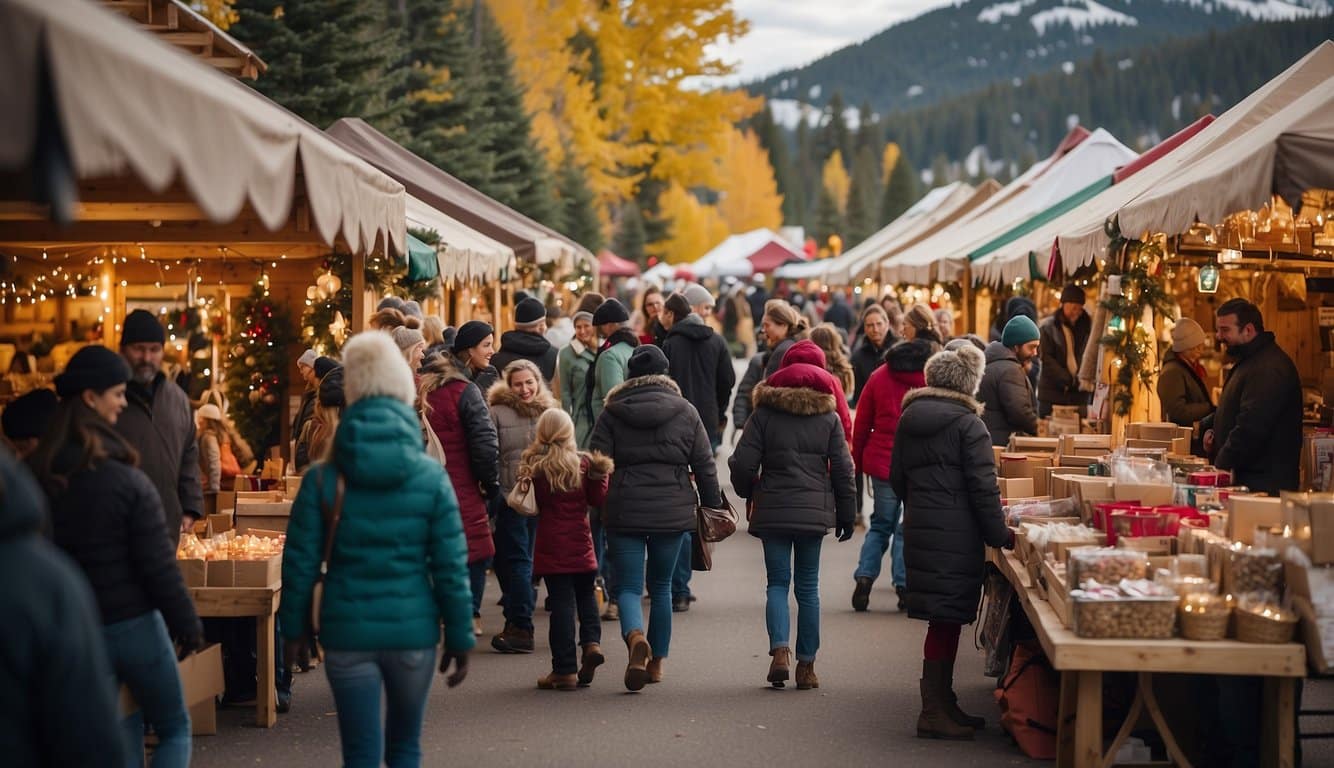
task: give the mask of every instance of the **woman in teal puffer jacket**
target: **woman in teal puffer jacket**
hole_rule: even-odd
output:
[[[345,766],[416,766],[421,760],[419,739],[443,621],[445,650],[439,666],[442,674],[453,664],[448,683],[452,688],[467,676],[467,654],[474,644],[466,543],[456,498],[442,465],[425,454],[420,422],[412,406],[415,396],[413,376],[389,334],[375,330],[354,336],[344,349],[346,409],[336,431],[330,460],[311,467],[291,510],[283,563],[282,625],[296,638],[307,634],[312,593],[323,553],[326,528],[324,509],[332,514],[340,477],[345,484],[342,511],[328,565],[320,614],[320,641],[326,651],[326,672],[334,694]],[[381,726],[381,692],[387,696],[388,744]]]

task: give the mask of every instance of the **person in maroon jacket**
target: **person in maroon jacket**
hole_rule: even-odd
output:
[[[891,549],[891,575],[900,610],[904,609],[906,574],[903,556],[903,538],[899,527],[901,504],[889,484],[894,437],[902,410],[903,396],[911,390],[925,386],[924,369],[927,359],[941,348],[933,334],[921,333],[910,340],[898,343],[887,351],[884,364],[875,369],[868,379],[859,401],[853,433],[852,456],[859,474],[871,475],[874,506],[854,577],[853,607],[857,612],[867,611],[874,581],[878,578],[886,550]]]
[[[537,680],[539,690],[570,690],[591,685],[596,667],[606,661],[600,647],[601,627],[594,585],[598,570],[587,509],[604,504],[613,463],[607,456],[577,451],[574,426],[570,416],[560,409],[548,409],[537,419],[535,440],[524,452],[520,460],[519,477],[531,477],[539,515],[533,554],[533,574],[545,580],[550,598],[549,642],[553,657],[551,673]],[[578,640],[582,655],[576,675],[575,640],[575,616],[579,619]]]
[[[499,448],[498,437],[482,392],[452,355],[432,357],[421,374],[419,388],[419,403],[430,427],[438,436],[446,458],[445,468],[457,497],[468,546],[468,563],[473,600],[474,634],[481,636],[480,612],[486,581],[486,571],[495,553],[486,502],[499,494],[498,462]]]

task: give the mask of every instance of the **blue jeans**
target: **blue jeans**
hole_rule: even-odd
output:
[[[507,622],[521,629],[532,630],[533,624],[532,619],[536,597],[532,582],[532,553],[538,518],[522,516],[510,509],[499,496],[499,502],[494,536],[496,548],[494,567],[504,598],[504,615]]]
[[[128,688],[140,709],[122,721],[124,749],[123,766],[143,766],[144,720],[151,724],[159,740],[153,759],[153,768],[183,768],[189,764],[191,752],[191,725],[178,673],[175,651],[161,614],[155,610],[140,616],[103,626],[103,635],[115,677]]]
[[[486,583],[486,575],[487,569],[491,564],[491,558],[476,561],[468,564],[470,586],[472,597],[473,613],[475,617],[480,615],[481,608],[483,601]]]
[[[606,599],[610,601],[615,599],[616,591],[616,582],[612,559],[606,556],[607,544],[607,534],[602,523],[601,510],[596,508],[590,508],[590,528],[594,544],[595,554],[599,568],[599,574],[603,580]]]
[[[436,651],[434,647],[414,650],[360,651],[326,651],[325,671],[335,698],[344,768],[378,768],[382,763],[394,768],[419,766],[421,761],[420,735],[430,686],[435,672]],[[382,727],[381,693],[388,699]]]
[[[901,503],[895,494],[889,481],[872,478],[874,506],[869,525],[861,550],[858,565],[853,578],[868,578],[874,581],[880,574],[883,558],[887,549],[891,550],[891,575],[894,587],[904,587],[906,583],[906,571],[903,558],[903,540],[901,524]]]
[[[690,582],[692,574],[692,553],[693,549],[692,538],[695,534],[687,531],[683,536],[680,549],[676,560],[672,578],[671,592],[673,598],[691,598]]]
[[[612,561],[618,581],[615,596],[618,604],[621,633],[623,637],[635,630],[644,630],[641,596],[644,590],[646,575],[650,597],[650,617],[647,638],[655,657],[668,657],[672,620],[671,601],[672,576],[681,548],[688,538],[685,533],[641,535],[624,535],[608,531],[608,557]]]
[[[818,584],[820,553],[823,536],[816,535],[798,536],[775,535],[762,538],[767,575],[766,623],[771,649],[789,646],[790,616],[788,597],[790,584],[798,605],[796,656],[799,661],[813,662],[820,645],[819,590]]]

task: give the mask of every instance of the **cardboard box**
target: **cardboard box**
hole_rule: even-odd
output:
[[[1257,527],[1269,527],[1283,524],[1281,499],[1267,496],[1247,496],[1231,495],[1227,502],[1228,511],[1227,530],[1227,538],[1249,545],[1254,543],[1254,534]]]
[[[178,662],[178,669],[184,700],[190,711],[194,735],[216,735],[215,698],[224,692],[221,647],[216,642]],[[140,708],[126,687],[121,686],[119,700],[122,717],[133,713]]]
[[[1145,506],[1156,506],[1171,505],[1173,497],[1173,485],[1164,485],[1125,483],[1117,483],[1114,485],[1113,498],[1117,501],[1138,501]]]
[[[1007,501],[1020,498],[1026,498],[1035,496],[1032,477],[1019,477],[1009,478],[1001,477],[999,481],[1001,498]]]
[[[1029,455],[1027,463],[1030,478],[1034,484],[1034,491],[1036,495],[1049,495],[1048,477],[1052,462],[1052,457],[1047,455],[1039,456]]]
[[[1334,602],[1334,569],[1319,567],[1307,568],[1286,560],[1284,576],[1288,595],[1295,609],[1301,617],[1301,627],[1298,637],[1306,646],[1308,665],[1316,674],[1327,674],[1334,663],[1334,616],[1329,615],[1330,607]]]
[[[1167,422],[1133,422],[1128,425],[1127,437],[1135,439],[1170,441],[1180,436],[1179,432],[1180,428],[1175,423]]]
[[[206,563],[206,587],[234,587],[235,575],[234,561],[228,560],[211,560]]]
[[[267,530],[285,532],[290,518],[292,502],[286,501],[263,503],[238,502],[235,520],[235,528],[238,533],[248,533],[255,529],[263,529]]]
[[[999,476],[1003,478],[1031,478],[1030,469],[1030,461],[1027,454],[1006,452],[1000,455]]]
[[[1011,435],[1008,452],[1025,453],[1031,454],[1036,453],[1055,453],[1059,445],[1059,439],[1055,437],[1039,437]]]
[[[278,586],[281,582],[282,555],[277,555],[261,560],[234,560],[234,587],[255,587],[260,588]]]
[[[233,529],[233,511],[229,511],[208,515],[205,520],[206,526],[206,536],[210,538],[217,536]]]
[[[283,490],[285,500],[294,500],[299,492],[302,480],[302,476],[295,476],[289,475],[283,478]]]
[[[994,462],[997,468],[997,475],[1000,476],[1000,465],[1002,453],[1006,452],[1005,448],[1001,446],[993,446],[993,456]]]
[[[1120,548],[1143,552],[1150,555],[1168,556],[1174,554],[1176,538],[1171,536],[1150,536],[1134,537],[1122,536],[1117,538],[1117,547]]]
[[[1309,529],[1309,555],[1314,565],[1324,565],[1334,563],[1334,493],[1304,493],[1282,492],[1281,497],[1284,509],[1284,524],[1292,528],[1291,534],[1302,539]]]
[[[1066,468],[1057,466],[1048,468],[1048,491],[1053,498],[1071,498],[1076,495],[1076,491],[1070,478],[1089,477],[1086,473],[1079,472]]]
[[[178,559],[177,563],[187,588],[203,587],[207,585],[207,571],[206,562],[201,559],[191,558],[189,559]]]

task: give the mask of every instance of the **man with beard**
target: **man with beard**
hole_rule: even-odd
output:
[[[1254,304],[1243,299],[1233,299],[1220,306],[1216,314],[1216,339],[1226,345],[1228,358],[1235,363],[1226,377],[1211,429],[1207,423],[1203,445],[1217,467],[1232,471],[1235,481],[1253,490],[1276,495],[1282,490],[1296,490],[1299,482],[1299,459],[1302,436],[1302,391],[1299,373],[1290,357],[1277,345],[1273,333],[1264,330],[1261,312]]]
[[[1007,446],[1012,433],[1036,434],[1038,423],[1032,388],[1027,372],[1039,353],[1040,332],[1036,324],[1025,315],[1016,315],[1006,322],[999,341],[990,342],[985,351],[986,368],[977,398],[984,406],[982,417],[990,433],[993,446]]]
[[[203,515],[204,503],[200,478],[195,423],[188,396],[178,387],[170,384],[161,370],[165,337],[164,330],[156,318],[146,310],[139,309],[130,313],[124,320],[120,350],[132,370],[132,378],[126,389],[127,406],[116,422],[115,428],[140,454],[140,467],[149,477],[161,496],[168,528],[174,543],[179,532],[190,528]]]
[[[1044,319],[1040,325],[1041,368],[1038,383],[1039,417],[1050,417],[1054,405],[1078,406],[1082,416],[1086,413],[1090,395],[1081,389],[1078,377],[1079,366],[1091,333],[1092,321],[1085,309],[1085,291],[1072,283],[1065,286],[1060,295],[1060,306],[1052,315]]]

